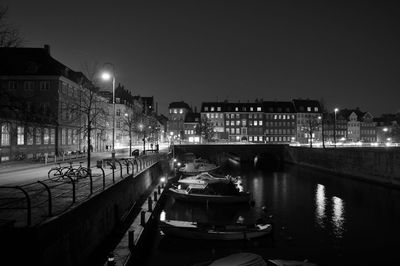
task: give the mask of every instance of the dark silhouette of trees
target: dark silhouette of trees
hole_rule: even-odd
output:
[[[9,23],[7,17],[8,12],[8,8],[9,7],[0,5],[0,47],[18,47],[22,45],[23,41],[19,31],[14,26]]]

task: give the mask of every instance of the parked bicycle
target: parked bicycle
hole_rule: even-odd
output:
[[[72,162],[68,163],[71,165],[67,166],[62,166],[59,162],[58,167],[54,167],[48,171],[48,178],[53,181],[59,181],[63,179],[71,177],[76,179],[85,178],[89,176],[89,169],[82,166],[83,161],[82,163],[81,161],[80,164],[78,168],[74,168],[72,164]]]

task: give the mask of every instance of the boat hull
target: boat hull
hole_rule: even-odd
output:
[[[175,199],[184,201],[195,202],[205,202],[214,203],[229,204],[249,202],[250,200],[250,194],[248,193],[244,193],[240,195],[230,196],[213,195],[199,194],[187,194],[185,191],[177,189],[170,188],[169,191],[170,193]]]
[[[182,238],[190,239],[213,240],[220,240],[227,241],[236,240],[251,239],[261,237],[266,235],[271,232],[272,227],[270,226],[265,229],[261,230],[257,230],[237,231],[239,232],[231,231],[232,232],[226,231],[203,230],[175,227],[165,224],[161,224],[160,228],[165,235]]]
[[[179,169],[179,172],[184,175],[188,176],[192,176],[207,172],[209,172],[211,173],[215,171],[220,167],[218,166],[214,167],[209,167],[202,169],[197,170],[195,171],[191,171],[183,169]]]

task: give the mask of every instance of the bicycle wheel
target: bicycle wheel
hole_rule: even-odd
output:
[[[59,181],[61,177],[62,179],[63,174],[61,173],[59,169],[53,169],[55,168],[51,169],[50,170],[48,173],[48,178],[52,181]]]
[[[89,172],[88,169],[81,167],[83,168],[78,169],[76,174],[77,178],[85,178],[89,176]]]

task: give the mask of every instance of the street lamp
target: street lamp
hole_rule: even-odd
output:
[[[336,108],[334,110],[334,133],[333,131],[334,135],[334,146],[336,149],[336,119],[337,113],[339,110],[340,109]]]
[[[115,73],[111,73],[111,72],[106,71],[101,74],[101,78],[105,81],[113,80],[112,81],[112,93],[113,113],[113,117],[112,136],[112,149],[111,153],[112,157],[112,164],[114,169],[115,167],[115,122],[116,124],[115,118],[116,114],[115,103]]]
[[[324,127],[323,114],[320,116],[318,116],[318,119],[321,123],[321,134],[323,149],[325,149],[325,144],[324,131]]]
[[[144,128],[143,124],[139,124],[139,127],[140,129],[143,133],[143,140],[142,138],[143,144],[143,154],[145,154],[145,149],[146,151],[145,146],[145,139],[146,135],[145,134],[145,130],[143,130]]]

